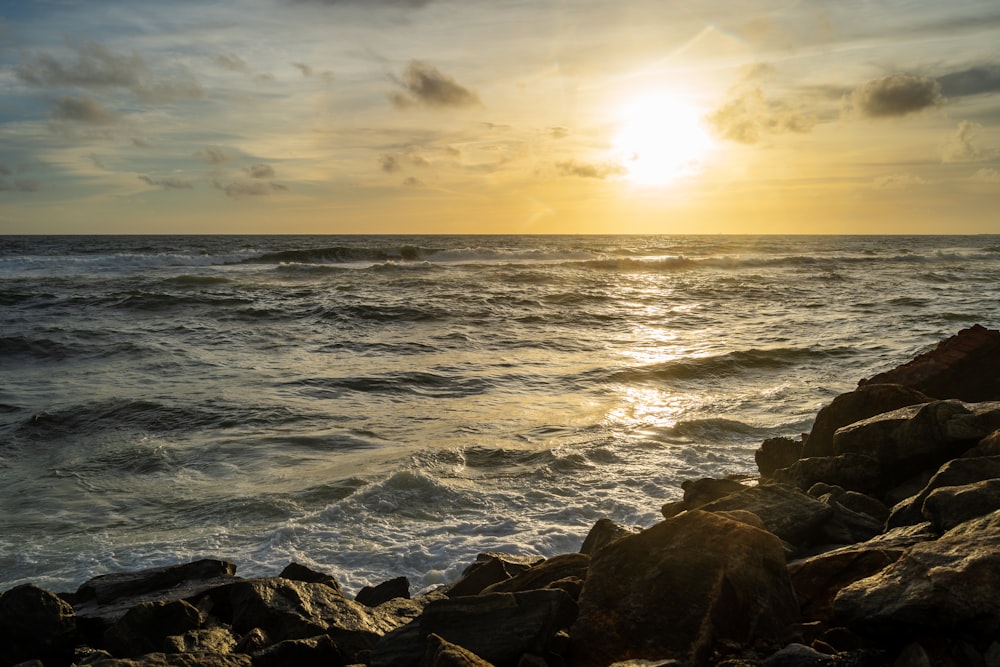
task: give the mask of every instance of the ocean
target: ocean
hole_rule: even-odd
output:
[[[578,550],[589,528],[602,516],[629,526],[656,523],[662,503],[680,498],[682,480],[755,472],[753,453],[764,438],[807,433],[818,409],[865,377],[902,363],[969,325],[1000,326],[1000,236],[0,236],[0,591],[29,581],[54,591],[72,590],[94,575],[210,557],[233,560],[242,576],[274,576],[292,560],[335,575],[347,591],[406,575],[415,593],[452,580],[483,550],[549,556]]]

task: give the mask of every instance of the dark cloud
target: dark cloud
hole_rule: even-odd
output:
[[[403,8],[409,8],[418,9],[431,4],[432,0],[291,0],[296,4],[308,4],[330,6],[357,7],[361,7],[366,9],[374,7]]]
[[[963,70],[953,72],[937,77],[942,94],[947,97],[959,97],[978,94],[1000,92],[1000,64],[988,64],[968,68]]]
[[[391,154],[384,154],[379,157],[380,169],[386,173],[395,173],[401,170],[402,166],[398,157]]]
[[[397,92],[390,95],[392,102],[399,108],[405,108],[417,105],[439,108],[480,106],[481,102],[475,93],[459,84],[451,77],[441,72],[430,64],[415,60],[410,62],[398,83],[406,93]]]
[[[763,91],[760,80],[772,72],[774,68],[765,64],[757,64],[748,70],[742,81],[732,88],[726,101],[706,118],[717,134],[728,140],[749,144],[757,143],[770,135],[789,133],[804,133],[810,131],[816,123],[816,119],[811,115],[782,101],[768,98]]]
[[[422,187],[423,183],[417,178],[411,176],[404,180],[403,185],[407,187]]]
[[[232,71],[246,73],[250,71],[246,61],[234,54],[219,54],[214,57],[214,62],[222,68]]]
[[[155,76],[143,58],[135,53],[127,55],[113,53],[100,43],[88,42],[80,45],[70,45],[75,52],[75,60],[65,62],[46,52],[29,53],[14,69],[15,76],[26,84],[41,87],[72,87],[101,90],[120,88],[130,91],[146,102],[163,102],[201,97],[203,91],[195,82],[184,77],[170,79]]]
[[[234,182],[227,184],[223,184],[216,180],[213,185],[218,189],[222,190],[228,197],[235,199],[242,199],[248,197],[266,196],[275,192],[288,191],[288,187],[278,183],[271,182],[267,183],[261,181],[245,182]]]
[[[269,165],[261,163],[257,163],[249,166],[247,169],[248,174],[255,179],[264,179],[273,178],[275,175],[275,170]]]
[[[145,175],[139,175],[138,179],[152,186],[168,190],[181,189],[191,189],[194,187],[191,182],[180,179],[170,177],[162,179],[155,179]]]
[[[131,139],[132,145],[141,148],[151,148],[152,144],[144,138],[139,137],[135,137]]]
[[[20,179],[10,182],[4,178],[0,178],[0,191],[11,192],[17,192],[30,193],[39,191],[42,187],[38,181],[27,179]]]
[[[303,63],[293,62],[292,65],[298,69],[299,69],[303,76],[308,77],[312,75],[313,71],[311,66],[307,64]]]
[[[118,120],[119,116],[105,107],[96,99],[86,96],[80,97],[61,97],[53,103],[51,113],[54,119],[82,122],[97,125],[105,125],[110,124]]]
[[[3,165],[0,165],[0,177],[5,177],[10,176],[12,172],[11,169]]]
[[[229,158],[221,149],[211,148],[195,152],[194,156],[202,159],[210,164],[221,164],[227,162]]]
[[[934,78],[901,74],[897,74],[867,82],[858,87],[851,93],[850,102],[853,109],[859,115],[872,118],[899,117],[942,105],[945,101],[939,82]]]
[[[622,166],[614,163],[598,164],[583,163],[572,160],[555,163],[556,168],[562,176],[570,176],[583,178],[604,179],[609,177],[626,173],[626,169]]]

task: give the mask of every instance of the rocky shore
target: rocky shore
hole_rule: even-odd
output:
[[[769,666],[1000,667],[1000,332],[976,326],[958,333],[910,362],[869,379],[820,410],[809,435],[766,440],[756,452],[759,477],[689,480],[682,485],[683,500],[663,505],[664,521],[639,529],[601,520],[590,531],[578,552],[540,560],[512,554],[481,554],[452,585],[412,598],[405,578],[391,580],[347,598],[334,578],[293,563],[274,578],[240,578],[233,563],[213,559],[93,578],[73,593],[53,593],[27,583],[0,594],[0,665],[187,666],[369,665],[373,667],[435,666],[583,667],[681,665]]]

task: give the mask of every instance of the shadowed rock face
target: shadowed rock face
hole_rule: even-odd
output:
[[[678,659],[691,664],[704,664],[716,643],[724,641],[743,642],[777,640],[798,615],[798,606],[789,580],[781,541],[771,533],[706,512],[694,510],[612,543],[595,554],[579,603],[579,617],[570,632],[572,664],[588,667],[603,667],[614,662],[632,659]]]

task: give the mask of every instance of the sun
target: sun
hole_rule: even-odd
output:
[[[655,186],[669,184],[685,176],[699,173],[712,146],[712,140],[695,106],[681,97],[664,93],[650,93],[635,98],[622,107],[619,116],[619,129],[613,140],[615,158],[625,171],[625,178],[634,184]]]

